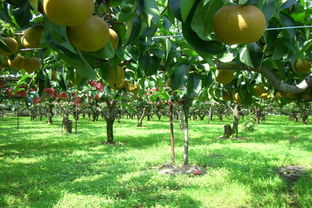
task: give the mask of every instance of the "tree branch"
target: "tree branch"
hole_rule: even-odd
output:
[[[282,92],[286,92],[296,94],[301,93],[308,89],[312,87],[312,74],[308,74],[299,84],[294,85],[288,84],[279,79],[275,73],[269,68],[265,65],[262,65],[261,68],[251,68],[244,65],[235,63],[234,62],[230,62],[228,63],[218,63],[217,66],[218,69],[231,70],[245,70],[249,71],[260,72],[270,83],[274,88]]]

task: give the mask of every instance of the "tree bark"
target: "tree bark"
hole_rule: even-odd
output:
[[[105,100],[105,101],[107,105],[107,111],[108,111],[107,115],[104,115],[105,121],[106,121],[107,135],[107,143],[111,144],[115,143],[114,142],[113,125],[115,120],[117,116],[116,105],[117,105],[117,101],[116,99],[111,102],[110,100],[106,99]]]
[[[107,143],[111,143],[110,144],[114,143],[114,138],[113,129],[114,119],[108,119],[107,121],[106,119],[107,129]]]
[[[142,111],[142,113],[139,118],[138,120],[137,127],[142,127],[142,123],[144,118],[146,114],[146,108],[144,107]]]
[[[239,105],[235,104],[233,111],[233,125],[232,132],[233,130],[233,134],[236,138],[238,135],[238,131],[239,115]]]
[[[53,119],[52,121],[53,115],[53,106],[51,105],[49,105],[48,120],[48,124],[53,124]]]
[[[189,108],[188,106],[184,106],[184,166],[187,166],[189,164],[188,149],[189,149],[188,147],[189,139],[188,130]]]
[[[208,113],[208,124],[210,124],[212,120],[213,116],[212,108],[210,106]]]
[[[72,122],[68,117],[68,115],[65,115],[63,118],[62,124],[63,128],[63,131],[65,131],[65,133],[69,133],[70,135],[72,132]]]
[[[259,107],[255,107],[255,113],[256,123],[259,124],[260,124],[261,112]]]
[[[79,110],[76,108],[75,107],[73,114],[73,115],[75,122],[75,134],[77,134],[78,125],[79,115]]]
[[[20,122],[19,115],[19,111],[17,109],[17,128],[18,132],[20,128]]]
[[[171,156],[172,164],[175,164],[175,151],[174,136],[174,116],[173,105],[171,105],[173,104],[169,105],[170,117],[170,133],[171,149]]]
[[[151,120],[151,116],[149,111],[147,114],[147,121],[150,121]]]
[[[308,106],[302,106],[301,109],[301,119],[303,124],[308,124],[309,122],[308,120],[309,116],[309,112],[305,109],[308,109]]]
[[[223,138],[229,138],[233,133],[231,126],[231,125],[228,124],[224,126],[224,133]]]
[[[302,81],[298,84],[294,85],[288,84],[284,82],[276,76],[272,69],[271,69],[265,65],[262,65],[261,69],[260,67],[251,68],[241,64],[238,64],[233,62],[225,63],[221,63],[221,62],[217,64],[217,68],[232,70],[234,69],[239,70],[243,70],[259,72],[267,79],[274,88],[282,92],[287,92],[295,94],[301,93],[308,89],[312,87],[312,73],[307,75],[303,81]]]

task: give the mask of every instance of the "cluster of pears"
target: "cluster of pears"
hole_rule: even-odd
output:
[[[16,55],[14,59],[6,59],[6,63],[11,69],[15,69],[18,70],[23,69],[27,72],[30,73],[35,72],[40,70],[41,66],[40,61],[38,58],[34,57],[25,57],[21,55]]]
[[[0,54],[1,56],[5,56],[4,59],[4,63],[8,65],[11,69],[16,69],[18,70],[23,69],[27,72],[29,73],[37,71],[41,68],[39,59],[35,57],[25,57],[20,55],[16,55],[13,59],[8,58],[7,56],[11,56],[17,54],[18,51],[20,46],[19,45],[19,41],[12,37],[3,37],[2,40],[5,44],[6,45],[8,50],[0,49]],[[23,36],[20,41],[20,45],[25,48],[35,48],[39,47],[40,37],[42,32],[43,31],[39,28],[36,27],[26,30]],[[38,34],[38,30],[41,30],[41,34]]]
[[[242,104],[246,101],[245,100],[238,92],[225,91],[224,90],[223,95],[220,99],[224,101],[232,101],[236,104]]]
[[[269,91],[265,89],[264,85],[260,84],[258,85],[254,85],[252,89],[253,94],[256,98],[257,97],[264,99],[268,99],[271,98]]]
[[[109,28],[104,20],[98,17],[93,15],[94,9],[94,1],[92,0],[43,0],[43,6],[44,12],[48,19],[52,22],[59,25],[67,26],[67,33],[69,40],[73,46],[82,51],[91,52],[97,51],[101,49],[109,42],[111,43],[113,48],[116,49],[118,45],[119,39],[117,33],[113,30]]]
[[[128,83],[127,79],[126,81],[125,78],[125,72],[120,65],[119,65],[114,68],[113,67],[109,68],[108,69],[108,82],[110,87],[115,90],[124,89],[125,89],[129,92],[135,93],[139,90],[139,86],[134,84]]]

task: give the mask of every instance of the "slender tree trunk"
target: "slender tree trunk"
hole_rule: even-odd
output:
[[[308,124],[309,122],[308,120],[309,116],[309,112],[308,114],[307,109],[306,111],[304,107],[301,111],[301,119],[303,124]],[[309,106],[305,106],[306,108]]]
[[[17,109],[17,128],[18,132],[20,128],[20,122],[19,115],[19,111]]]
[[[208,114],[208,124],[212,123],[211,122],[213,117],[212,109],[210,106]]]
[[[173,104],[169,105],[170,117],[170,132],[171,148],[171,156],[172,164],[175,164],[175,151],[174,136],[174,116],[173,105],[171,105]]]
[[[218,115],[219,121],[223,122],[223,117],[222,113],[219,113]]]
[[[184,130],[185,126],[184,128],[185,123],[185,119],[183,114],[185,113],[181,110],[179,110],[178,112],[177,110],[179,121],[180,119],[180,130]]]
[[[259,107],[255,107],[255,113],[256,123],[259,124],[260,124],[260,119],[261,115],[260,108]]]
[[[232,128],[234,136],[237,137],[238,135],[238,131],[239,115],[239,105],[235,104],[233,111],[233,128]]]
[[[184,107],[184,165],[187,166],[189,162],[188,157],[189,159],[188,150],[188,146],[189,140],[188,129],[189,109],[188,107]]]
[[[107,128],[107,143],[111,143],[110,144],[114,143],[114,138],[113,129],[114,119],[109,118],[109,119],[106,120]]]
[[[75,119],[75,134],[77,134],[78,124],[78,119]]]
[[[75,122],[75,134],[77,134],[78,125],[79,115],[79,110],[76,108],[75,107],[73,114],[73,115]]]
[[[48,119],[48,124],[53,124],[53,119],[52,121],[53,113],[53,109],[52,105],[49,105]]]
[[[142,123],[144,118],[146,114],[146,109],[144,106],[142,113],[139,118],[138,121],[137,127],[142,127]]]

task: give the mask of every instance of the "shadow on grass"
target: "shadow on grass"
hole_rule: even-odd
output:
[[[201,207],[201,203],[184,194],[178,194],[176,191],[181,189],[181,186],[173,181],[167,181],[154,183],[153,174],[148,173],[141,173],[126,179],[122,181],[123,174],[128,175],[133,171],[123,164],[114,163],[107,171],[111,172],[105,176],[97,178],[96,180],[89,180],[81,182],[74,182],[68,186],[75,192],[79,189],[79,194],[87,195],[108,196],[115,199],[114,207],[143,207],[170,206],[185,208],[192,207],[197,208]]]
[[[4,160],[0,160],[0,207],[51,207],[60,202],[65,193],[69,193],[114,198],[114,207],[154,207],[159,206],[186,207],[201,207],[201,203],[184,194],[177,191],[190,186],[184,187],[172,180],[167,180],[165,175],[163,180],[155,181],[155,174],[149,171],[141,172],[136,165],[139,161],[131,160],[131,155],[125,154],[134,148],[139,150],[169,144],[169,133],[157,133],[157,129],[169,129],[168,124],[161,121],[144,122],[145,128],[136,129],[140,132],[139,136],[132,135],[122,132],[122,128],[135,128],[135,120],[115,123],[115,129],[116,141],[125,142],[124,146],[102,145],[98,142],[105,140],[105,137],[101,138],[98,134],[104,132],[105,123],[101,121],[93,123],[82,121],[81,133],[88,129],[88,139],[83,133],[76,135],[57,135],[48,139],[36,138],[29,140],[25,139],[26,136],[32,136],[31,132],[16,134],[16,141],[6,141],[5,137],[1,138],[0,151]],[[277,199],[284,203],[282,196],[286,188],[286,184],[279,180],[275,170],[275,165],[280,158],[273,154],[267,154],[235,147],[229,148],[222,144],[242,143],[275,143],[284,140],[294,145],[309,149],[309,140],[302,139],[310,133],[311,127],[299,127],[280,129],[275,130],[274,133],[257,131],[253,134],[251,140],[242,141],[220,140],[215,138],[219,133],[219,129],[211,127],[197,129],[193,123],[190,127],[192,133],[190,137],[190,147],[207,145],[207,149],[197,152],[190,148],[190,158],[197,163],[214,169],[226,169],[229,173],[230,180],[243,184],[250,187],[255,198],[269,192],[275,194]],[[177,136],[177,145],[182,147],[183,143],[181,131]],[[220,144],[220,148],[209,149],[209,145],[216,143]],[[10,198],[17,198],[15,204],[9,204]],[[22,155],[27,162],[20,162]],[[252,207],[260,207],[264,204],[256,204]],[[311,196],[306,191],[306,198]],[[52,127],[48,126],[43,132]],[[39,133],[34,133],[38,138]],[[299,136],[293,136],[298,134],[300,130]]]
[[[43,155],[47,156],[40,158],[35,157],[33,161],[19,162],[12,161],[6,162],[1,162],[1,168],[0,177],[2,182],[0,186],[0,207],[8,207],[12,206],[21,207],[51,207],[61,201],[64,192],[82,195],[89,195],[113,198],[115,207],[141,207],[172,204],[179,207],[201,207],[199,202],[194,200],[188,196],[175,193],[174,191],[180,189],[179,185],[173,182],[169,181],[161,183],[154,183],[152,173],[142,173],[136,174],[138,170],[131,160],[118,159],[118,154],[128,150],[119,146],[100,145],[88,146],[72,146],[75,151],[64,156],[64,145],[59,146],[53,145],[42,153],[43,149],[31,149],[33,155]],[[11,204],[7,201],[8,198],[24,199]],[[44,155],[49,152],[51,155]],[[124,180],[120,179],[127,178]]]
[[[259,152],[251,150],[244,150],[243,147],[235,147],[231,148],[224,146],[219,148],[213,149],[205,153],[201,152],[191,151],[190,156],[193,160],[196,163],[207,167],[208,172],[211,170],[225,169],[228,173],[229,179],[233,182],[242,184],[247,187],[250,187],[252,199],[260,198],[264,199],[268,199],[261,202],[252,201],[252,207],[288,207],[289,200],[288,196],[289,192],[289,187],[286,181],[282,180],[277,173],[278,164],[288,163],[286,161],[282,161],[278,154],[266,154],[266,152]],[[305,197],[311,197],[311,192],[302,191]],[[274,196],[274,201],[271,197]]]

